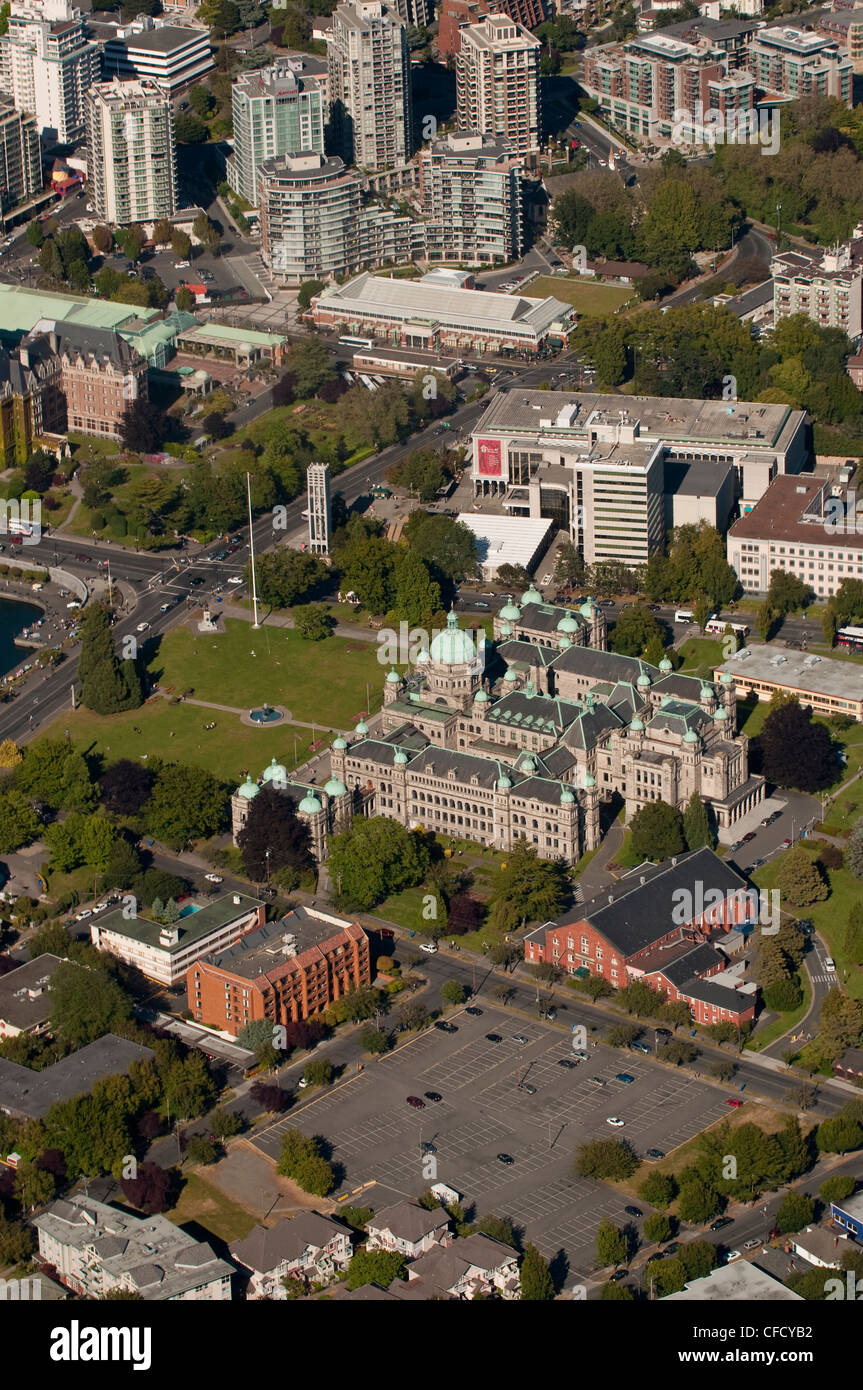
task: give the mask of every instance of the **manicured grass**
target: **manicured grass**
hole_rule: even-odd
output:
[[[626,829],[620,849],[614,854],[612,862],[623,869],[633,869],[643,862],[643,857],[633,850],[631,832]]]
[[[753,738],[760,733],[766,718],[770,711],[769,702],[754,698],[745,700],[738,699],[737,706],[738,716],[741,732],[746,733],[748,737]]]
[[[172,706],[167,700],[154,699],[141,709],[103,717],[84,709],[66,712],[45,731],[47,737],[62,738],[68,728],[73,741],[81,748],[102,754],[108,762],[121,758],[141,759],[144,754],[197,765],[224,779],[240,782],[247,769],[257,777],[274,757],[290,770],[307,759],[312,731],[284,724],[265,730],[242,724],[238,716],[208,710],[183,703]],[[216,720],[216,730],[204,730],[203,725]],[[328,731],[321,728],[318,736],[328,738]]]
[[[437,925],[446,926],[446,909],[441,899],[425,884],[405,890],[386,899],[372,910],[372,915],[394,923],[406,930],[427,934]],[[434,909],[437,913],[436,917],[423,915],[424,909],[428,912]],[[434,904],[427,902],[428,896],[433,896],[435,900]]]
[[[601,316],[613,313],[635,295],[631,287],[601,284],[603,283],[564,277],[542,276],[530,284],[526,292],[531,298],[553,297],[572,305],[580,314]]]
[[[808,972],[802,968],[798,974],[803,993],[803,1001],[797,1009],[782,1014],[763,1029],[759,1029],[753,1038],[746,1043],[746,1050],[760,1051],[796,1027],[806,1016],[810,1008],[812,993]]]
[[[151,671],[159,672],[162,687],[174,686],[178,693],[192,688],[195,698],[247,709],[266,701],[289,708],[294,718],[328,728],[353,728],[361,712],[380,708],[386,669],[378,660],[378,644],[335,637],[309,643],[290,629],[265,627],[257,632],[245,621],[227,619],[224,632],[217,637],[203,636],[184,627],[173,628],[162,640],[150,663]]]
[[[836,964],[836,985],[843,985],[851,996],[863,999],[863,971],[846,954],[843,943],[845,925],[852,906],[861,899],[861,883],[848,869],[827,870],[831,891],[827,900],[810,905],[797,907],[788,902],[781,903],[783,911],[792,912],[799,917],[811,919],[820,935],[826,940],[830,953]],[[781,855],[751,876],[759,887],[772,888],[775,884],[785,855]],[[803,848],[814,860],[818,853],[817,841],[808,839],[800,842]]]
[[[185,1182],[176,1206],[164,1214],[176,1225],[196,1224],[227,1244],[245,1238],[257,1223],[256,1218],[195,1172],[185,1175]]]
[[[721,640],[712,638],[689,638],[677,649],[682,659],[681,673],[702,676],[712,680],[714,667],[724,660]]]

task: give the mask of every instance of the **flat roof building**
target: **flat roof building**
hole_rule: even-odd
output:
[[[156,921],[141,910],[135,918],[126,917],[122,908],[101,916],[92,923],[90,931],[92,944],[139,970],[148,977],[166,985],[175,985],[183,981],[190,966],[203,955],[223,948],[263,925],[266,913],[265,905],[258,900],[240,893],[231,893],[205,905],[188,904],[177,921],[167,924]]]
[[[783,25],[761,28],[752,38],[748,46],[747,65],[761,91],[767,94],[799,99],[809,96],[834,97],[850,108],[852,104],[853,61],[830,35]]]
[[[109,1033],[39,1072],[0,1057],[0,1111],[17,1119],[43,1118],[55,1103],[87,1095],[97,1082],[111,1076],[126,1074],[134,1062],[153,1061],[153,1050]]]
[[[715,1269],[707,1276],[686,1282],[684,1289],[663,1299],[663,1303],[677,1301],[801,1301],[801,1297],[779,1281],[756,1266],[744,1260],[738,1260],[729,1265],[724,1265]]]
[[[525,28],[506,15],[492,14],[460,30],[460,43],[456,58],[457,125],[461,131],[476,131],[501,141],[517,154],[526,155],[539,151],[542,135],[542,120],[539,75],[539,56],[543,44]]]
[[[323,153],[326,96],[322,82],[300,78],[286,62],[277,60],[272,66],[252,72],[240,73],[232,86],[233,152],[227,159],[227,179],[233,190],[256,207],[258,197],[258,171],[264,161],[305,151]]]
[[[553,527],[553,520],[471,513],[460,513],[456,520],[472,531],[477,540],[479,564],[486,579],[493,580],[500,566],[505,564],[522,567],[529,572],[533,571],[547,547]]]
[[[420,183],[417,202],[426,221],[427,254],[430,262],[453,261],[459,264],[497,264],[517,260],[525,250],[524,158],[502,140],[463,130],[425,144],[419,156]]]
[[[714,679],[726,674],[732,676],[738,698],[745,699],[754,694],[761,701],[768,701],[775,690],[795,696],[801,704],[811,708],[813,713],[829,716],[843,714],[863,723],[863,682],[860,665],[854,661],[833,659],[791,650],[778,651],[768,646],[748,646],[735,653],[729,660],[714,668]]]
[[[0,978],[0,1037],[12,1037],[22,1034],[37,1034],[45,1031],[50,1017],[49,990],[51,978],[62,961],[55,955],[47,953],[27,962]]]
[[[332,31],[327,40],[330,120],[332,147],[346,162],[367,170],[386,170],[406,164],[414,150],[410,60],[406,27],[398,13],[376,0],[359,0],[354,4],[339,4],[333,14]]]
[[[143,16],[131,22],[113,27],[113,33],[100,26],[99,32],[104,32],[102,59],[103,74],[107,78],[150,78],[172,96],[214,69],[214,64],[208,28],[167,23]]]
[[[85,97],[88,156],[88,190],[98,219],[116,226],[171,218],[177,208],[177,176],[173,105],[163,88],[150,79],[123,81],[116,80],[91,86]]]
[[[857,237],[853,241],[812,252],[804,252],[796,249],[774,255],[772,263],[774,322],[798,314],[806,316],[822,328],[838,327],[854,341],[863,329],[863,239]]]
[[[736,572],[744,589],[751,593],[767,593],[773,572],[779,569],[798,576],[821,600],[831,597],[846,579],[863,580],[863,518],[856,514],[856,495],[824,478],[812,475],[777,476],[757,504],[731,526],[726,541],[728,562]]]
[[[311,302],[314,324],[378,335],[399,346],[428,349],[440,346],[458,353],[508,350],[534,353],[550,339],[564,339],[573,313],[571,306],[550,297],[542,300],[467,289],[442,289],[436,285],[379,277],[366,272],[341,286],[328,287]]]

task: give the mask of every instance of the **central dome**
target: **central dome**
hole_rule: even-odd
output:
[[[468,633],[458,627],[458,616],[452,609],[447,618],[447,629],[437,634],[432,641],[430,649],[431,660],[436,663],[447,665],[462,665],[472,663],[476,658],[476,649]]]

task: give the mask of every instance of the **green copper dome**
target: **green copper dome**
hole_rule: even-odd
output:
[[[237,790],[237,795],[241,796],[248,800],[253,799],[260,791],[260,786],[248,776],[243,783]]]
[[[402,748],[398,748],[395,753],[394,758],[394,764],[401,765],[407,764],[408,759],[406,754]]]
[[[658,668],[664,673],[670,673],[673,669],[673,665],[670,659],[666,655],[661,661]]]
[[[721,683],[725,684],[729,684],[733,683],[734,677],[730,672],[726,671],[721,674],[720,679]]]
[[[663,708],[671,702],[672,698],[668,693],[664,693],[661,698],[660,705]]]
[[[401,679],[397,670],[391,669],[386,676],[386,683],[396,685],[400,683]]]
[[[716,722],[722,722],[728,719],[727,711],[720,705],[713,714],[713,720]]]
[[[437,634],[432,641],[430,650],[431,660],[437,663],[447,665],[460,665],[472,663],[476,658],[476,650],[468,633],[459,628],[457,614],[452,609],[447,618],[447,630]]]
[[[587,597],[580,610],[582,616],[588,619],[592,619],[594,610],[592,598]]]
[[[643,672],[637,677],[637,687],[643,688],[651,686],[651,680],[648,674]]]
[[[565,784],[563,784],[561,789],[560,804],[573,804],[575,800],[574,796],[570,788]]]
[[[591,773],[586,773],[584,780],[584,784],[585,788],[591,788],[596,786],[596,781],[595,777]]]
[[[474,695],[474,703],[487,703],[489,698],[487,693],[483,688],[479,688]]]
[[[279,782],[284,783],[287,779],[287,773],[285,767],[277,763],[275,756],[271,761],[270,765],[263,771],[263,782]]]
[[[528,604],[542,604],[543,600],[542,596],[532,582],[530,586],[522,595],[521,600],[522,607]]]
[[[715,698],[715,692],[712,687],[705,683],[701,685],[700,694],[700,699],[702,700]]]
[[[699,741],[699,737],[696,731],[690,728],[686,732],[684,736],[684,743],[696,743]]]
[[[508,776],[504,772],[497,782],[497,787],[502,790],[511,789],[512,783]]]
[[[500,619],[506,621],[516,621],[520,619],[520,610],[513,600],[511,596],[507,596],[507,602],[499,612]]]
[[[416,664],[426,664],[429,660],[429,654],[427,650],[423,648],[419,652],[416,658]]]
[[[310,791],[301,801],[298,808],[299,812],[307,814],[314,814],[319,813],[322,809],[321,803]]]
[[[362,718],[355,727],[355,732],[358,736],[363,737],[367,735],[369,731],[368,726]]]
[[[325,785],[324,790],[328,797],[334,798],[343,795],[347,790],[345,785],[338,777],[332,776]]]
[[[522,759],[520,765],[521,770],[527,772],[532,772],[536,771],[536,765],[534,759],[530,754],[526,754]]]
[[[339,734],[333,742],[332,747],[334,750],[343,751],[347,749],[348,745],[346,740]]]
[[[571,647],[572,643],[569,637],[564,634],[559,640],[559,646],[561,650],[565,650]]]
[[[636,716],[631,722],[629,727],[631,731],[638,732],[643,731],[645,727],[641,719]]]
[[[578,631],[578,621],[567,611],[557,624],[557,631],[564,633],[574,633]]]
[[[512,636],[512,628],[508,622],[501,623],[500,632],[500,636],[508,638]]]
[[[511,684],[517,682],[518,678],[517,674],[512,667],[509,667],[503,679],[505,683]]]

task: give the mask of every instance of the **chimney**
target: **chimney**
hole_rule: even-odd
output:
[[[31,365],[30,360],[29,347],[22,343],[19,348],[19,359],[22,366],[28,369]]]

